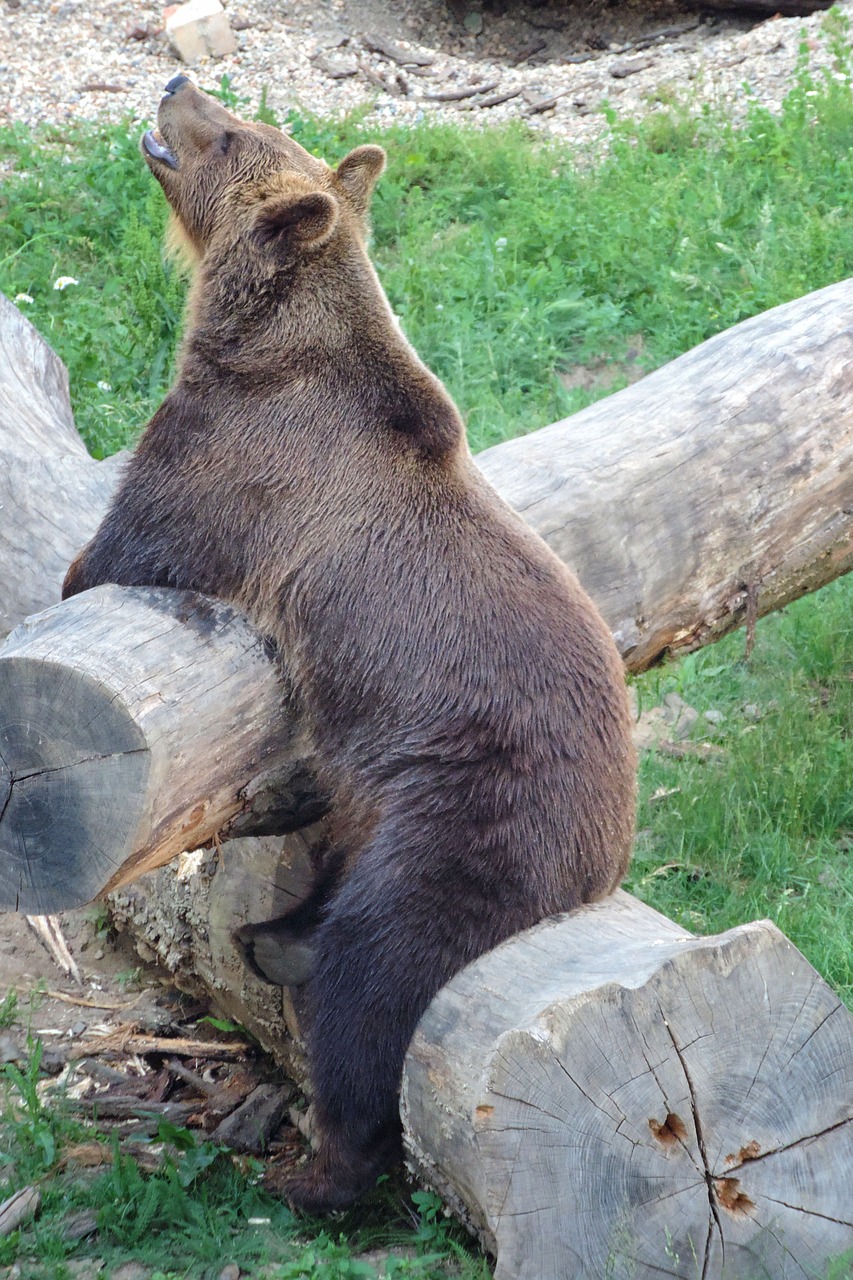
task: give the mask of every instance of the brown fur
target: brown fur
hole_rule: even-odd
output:
[[[158,126],[180,167],[147,156],[198,263],[175,385],[149,424],[102,528],[68,572],[66,595],[105,581],[196,588],[234,601],[274,640],[295,686],[331,802],[334,833],[325,876],[301,911],[257,935],[256,964],[279,936],[283,951],[311,944],[314,1019],[310,1048],[320,1152],[287,1189],[292,1203],[317,1211],[346,1204],[364,1190],[398,1149],[397,1093],[405,1051],[418,1018],[439,987],[466,963],[518,930],[607,893],[619,883],[629,861],[634,811],[634,766],[621,664],[608,630],[572,574],[487,484],[470,458],[458,412],[439,381],[420,362],[395,322],[365,251],[367,207],[385,157],[378,147],[359,147],[334,171],[269,126],[242,123],[185,81],[161,102]]]

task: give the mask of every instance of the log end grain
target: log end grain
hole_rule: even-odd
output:
[[[143,735],[115,699],[115,691],[95,678],[81,674],[72,679],[67,668],[42,659],[18,656],[0,664],[0,704],[4,711],[0,727],[0,908],[40,915],[87,904],[113,876],[130,849],[138,827],[148,766]]]
[[[686,1280],[821,1275],[829,1260],[853,1248],[853,1019],[835,995],[777,928],[764,921],[706,939],[647,932],[638,902],[636,938],[624,929],[626,907],[607,904],[538,927],[473,964],[443,989],[421,1023],[408,1057],[403,1106],[412,1165],[466,1215],[497,1259],[496,1280],[598,1280],[647,1280],[664,1274]]]

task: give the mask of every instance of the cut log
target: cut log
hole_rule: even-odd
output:
[[[711,938],[697,938],[621,891],[604,902],[543,923],[476,961],[442,988],[418,1026],[405,1065],[402,1105],[410,1167],[469,1223],[498,1262],[494,1280],[658,1280],[662,1275],[692,1280],[782,1280],[825,1275],[827,1262],[853,1248],[853,1017],[790,942],[769,922],[752,923]]]
[[[301,825],[316,814],[304,748],[264,645],[243,618],[222,602],[176,591],[104,587],[76,597],[25,622],[6,640],[0,666],[0,907],[40,915],[80,905],[216,835],[238,828],[253,800],[259,804],[261,829],[274,807],[277,827]]]
[[[211,998],[222,1012],[242,1024],[298,1084],[306,1083],[307,1071],[301,1034],[304,1008],[300,993],[265,983],[248,968],[233,935],[245,924],[279,917],[304,895],[313,852],[323,841],[322,822],[284,837],[243,838],[185,856],[173,864],[145,875],[109,895],[112,923],[133,938],[142,958],[158,961],[184,990]]]

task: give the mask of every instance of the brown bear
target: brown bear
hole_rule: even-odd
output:
[[[311,738],[333,826],[326,871],[307,907],[267,931],[264,946],[280,932],[284,951],[307,938],[313,962],[307,993],[313,1013],[309,1050],[318,1141],[315,1157],[288,1184],[286,1196],[297,1207],[319,1212],[346,1205],[365,1190],[399,1150],[398,1092],[404,1056],[417,1022],[436,991],[461,967],[512,934],[612,891],[626,871],[632,839],[636,772],[622,666],[608,629],[573,575],[489,486],[471,459],[459,413],[441,383],[420,361],[396,322],[366,252],[368,204],[386,157],[377,146],[358,146],[334,170],[270,125],[244,123],[180,75],[171,81],[141,148],[196,262],[175,382],[141,438],[108,515],[66,576],[65,597],[104,582],[189,588],[227,598],[273,640],[295,691],[296,709]]]

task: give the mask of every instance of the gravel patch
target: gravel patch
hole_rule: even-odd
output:
[[[516,118],[582,147],[604,132],[600,106],[606,99],[620,115],[635,115],[679,95],[695,103],[726,102],[741,111],[750,98],[776,109],[790,87],[798,48],[804,34],[819,64],[830,62],[821,34],[823,14],[804,19],[774,18],[749,27],[744,21],[701,18],[674,2],[624,3],[608,10],[596,3],[504,4],[481,9],[466,0],[286,0],[231,0],[226,7],[240,45],[233,56],[204,62],[190,72],[203,87],[214,87],[224,73],[254,109],[265,90],[270,107],[281,114],[293,105],[322,114],[337,114],[368,105],[367,125],[424,120],[463,120],[481,124]],[[72,118],[130,118],[137,125],[152,118],[165,82],[184,66],[172,55],[163,30],[162,6],[138,0],[4,0],[0,12],[0,120],[62,123]],[[845,0],[840,7],[850,14],[853,0]]]

